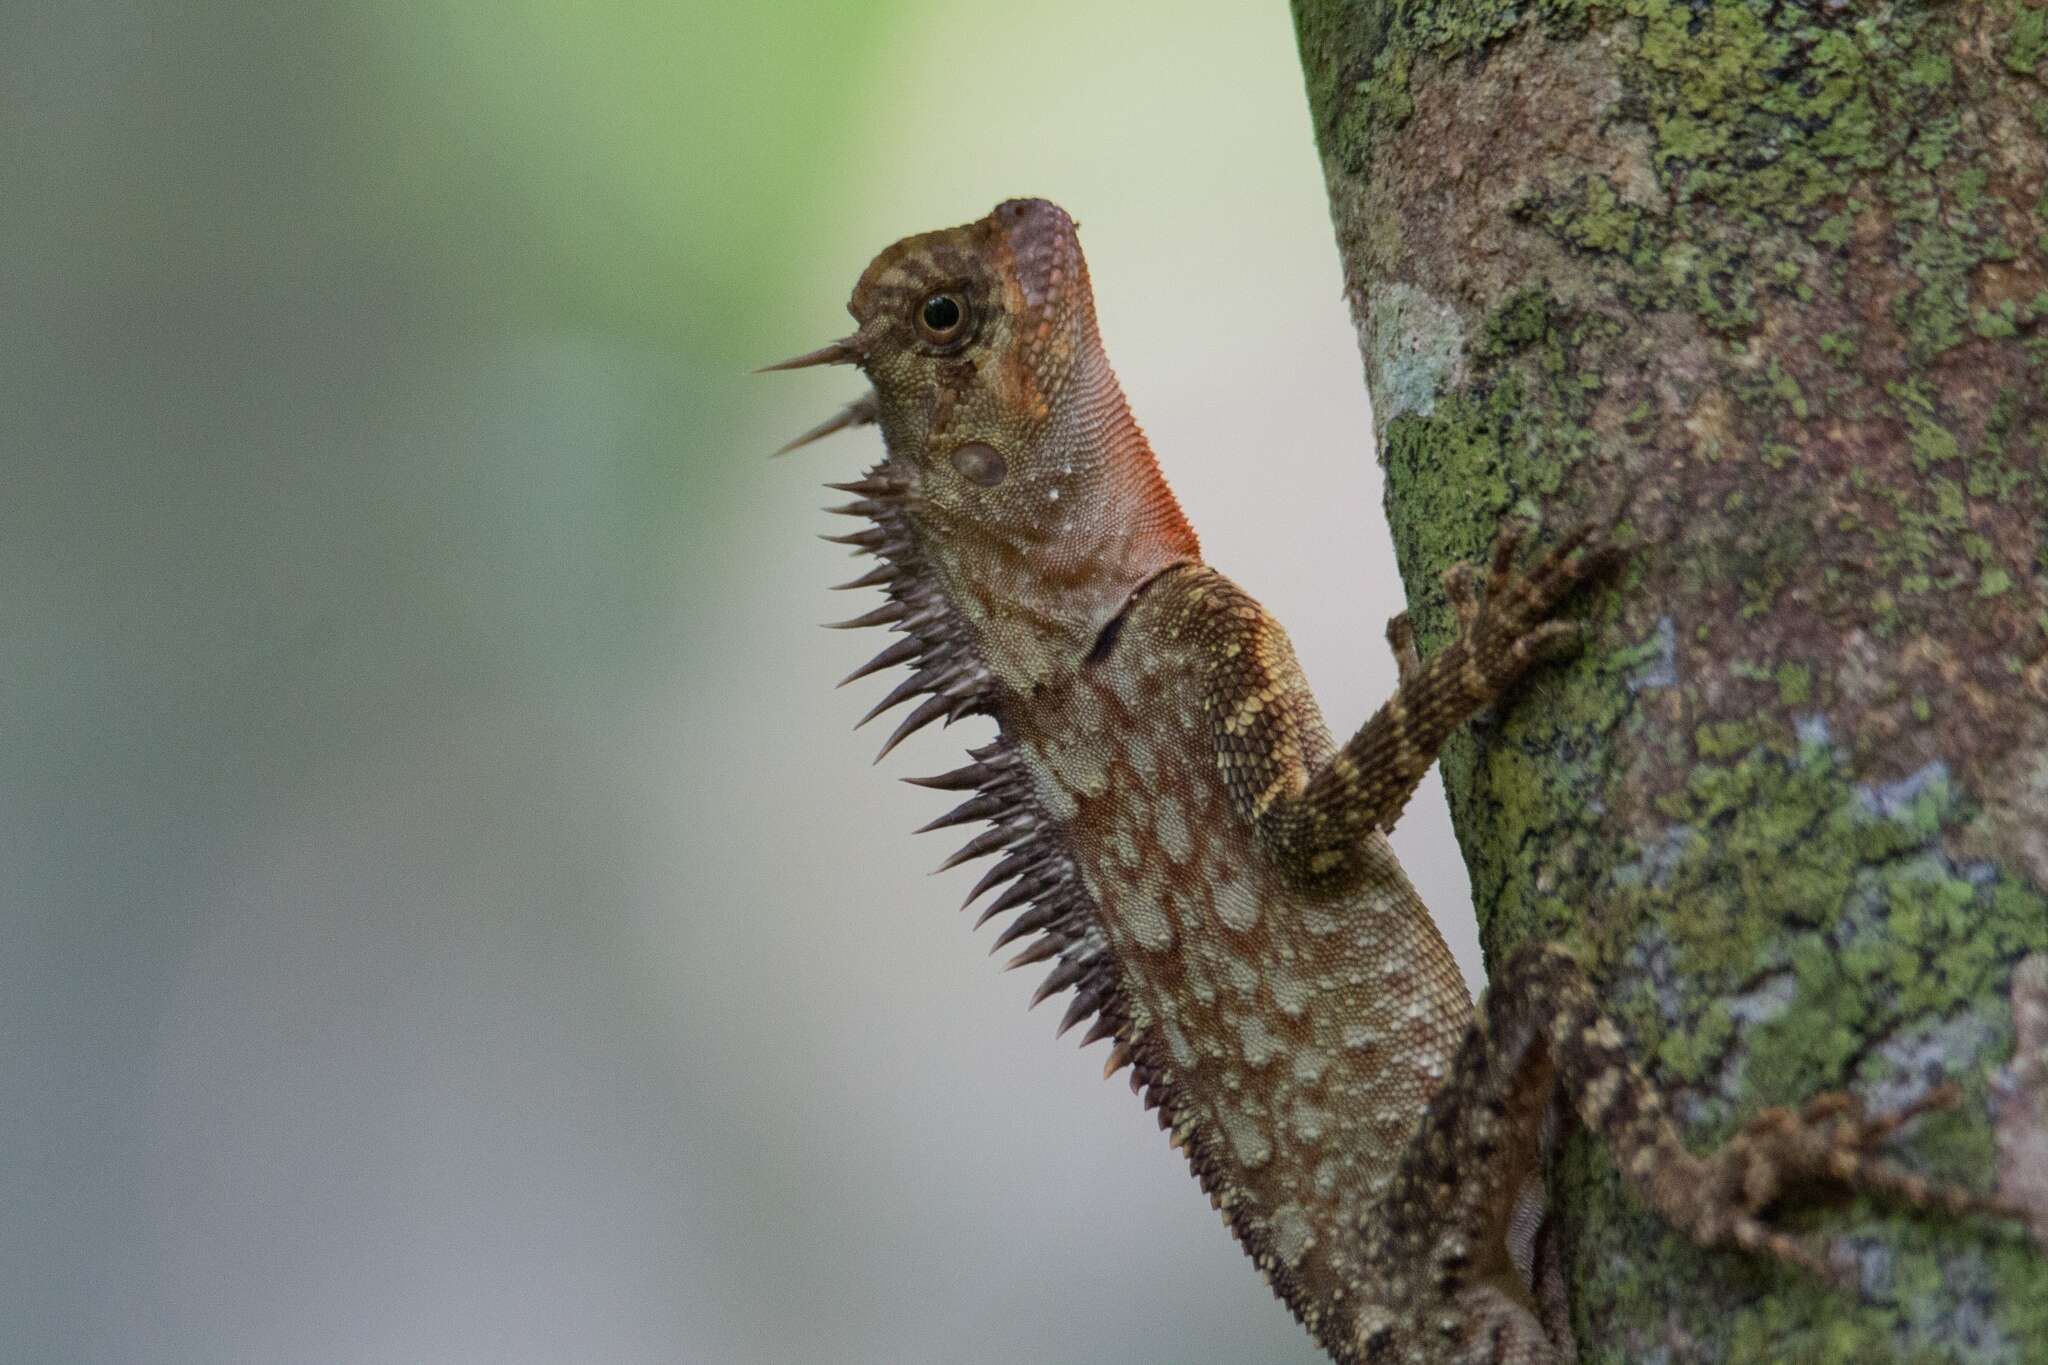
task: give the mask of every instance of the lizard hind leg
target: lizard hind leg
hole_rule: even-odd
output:
[[[1710,1153],[1696,1156],[1684,1146],[1659,1091],[1627,1054],[1621,1034],[1604,1014],[1583,971],[1566,951],[1549,945],[1516,952],[1488,997],[1488,1024],[1512,1032],[1539,1014],[1561,1097],[1608,1146],[1633,1192],[1668,1223],[1699,1245],[1732,1247],[1797,1265],[1848,1289],[1845,1271],[1831,1263],[1823,1246],[1772,1227],[1762,1215],[1783,1197],[1815,1184],[1886,1196],[1912,1207],[1951,1213],[2013,1214],[2000,1200],[1920,1176],[1876,1151],[1902,1127],[1923,1114],[1955,1105],[1960,1093],[1954,1085],[1942,1085],[1894,1114],[1870,1118],[1854,1095],[1829,1091],[1798,1109],[1775,1107],[1759,1112],[1736,1134]]]
[[[1715,1151],[1697,1156],[1684,1147],[1661,1093],[1632,1060],[1579,963],[1563,948],[1539,944],[1514,953],[1498,972],[1388,1185],[1360,1225],[1361,1288],[1341,1361],[1421,1361],[1429,1365],[1549,1365],[1569,1358],[1566,1319],[1544,1302],[1546,1285],[1513,1260],[1523,1192],[1541,1176],[1546,1118],[1560,1102],[1609,1147],[1634,1195],[1693,1242],[1768,1255],[1844,1284],[1818,1245],[1770,1226],[1763,1216],[1772,1205],[1814,1183],[1889,1195],[1917,1208],[2012,1213],[1994,1200],[1917,1176],[1874,1150],[1916,1116],[1954,1103],[1954,1087],[1942,1087],[1889,1117],[1868,1118],[1855,1098],[1831,1092],[1798,1109],[1766,1109]]]
[[[1534,1249],[1539,1233],[1542,1159],[1553,1124],[1556,1071],[1549,1047],[1550,1007],[1506,980],[1482,1002],[1392,1176],[1359,1227],[1363,1290],[1354,1316],[1351,1361],[1419,1361],[1431,1365],[1552,1365],[1572,1358],[1569,1325]]]

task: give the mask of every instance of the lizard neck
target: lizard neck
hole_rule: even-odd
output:
[[[1130,411],[1105,357],[1097,350],[1075,368],[1021,458],[1012,461],[1017,497],[1035,505],[1035,515],[999,524],[954,515],[945,505],[926,504],[912,508],[939,588],[971,633],[977,657],[1013,692],[1026,693],[1076,669],[1137,588],[1166,568],[1199,560],[1199,543],[1160,472],[1151,446]]]

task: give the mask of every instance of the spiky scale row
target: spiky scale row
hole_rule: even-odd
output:
[[[885,585],[896,577],[897,570],[891,565],[883,564],[856,578],[840,584],[833,585],[832,591],[845,591]]]
[[[819,539],[832,543],[853,547],[856,554],[872,554],[877,552],[887,540],[887,534],[882,528],[876,527],[852,533],[842,534],[820,534]]]
[[[879,418],[878,396],[872,392],[848,404],[838,412],[773,452],[775,456],[786,455],[821,438],[851,427],[874,424]]]
[[[1056,1030],[1062,1034],[1091,1019],[1082,1044],[1117,1037],[1124,1065],[1131,1062],[1136,1041],[1127,1037],[1127,1013],[1093,903],[1070,857],[1030,791],[1028,779],[1006,740],[970,749],[970,763],[934,777],[906,779],[919,786],[969,795],[919,833],[983,821],[989,825],[944,862],[940,871],[995,853],[1003,855],[977,882],[962,908],[999,887],[1005,887],[977,918],[977,926],[1008,911],[1022,911],[996,937],[994,949],[1029,940],[1008,962],[1009,968],[1057,959],[1030,1002],[1035,1005],[1065,989],[1075,992]],[[975,655],[964,626],[933,588],[902,504],[909,483],[884,460],[859,480],[827,485],[858,498],[828,512],[868,518],[875,524],[854,533],[822,537],[883,561],[839,589],[881,588],[888,598],[880,607],[831,626],[845,630],[882,626],[904,635],[842,679],[842,685],[902,665],[912,670],[861,718],[860,725],[921,696],[884,743],[877,760],[925,725],[993,711],[999,701],[993,678]],[[1141,1061],[1134,1080],[1143,1072],[1149,1090],[1153,1078]]]
[[[905,621],[910,613],[901,601],[891,601],[862,615],[844,620],[826,623],[827,629],[851,629],[866,628],[879,625],[896,625]]]
[[[981,911],[974,927],[979,928],[991,918],[1029,902],[1044,902],[1034,904],[1002,931],[991,946],[991,952],[999,950],[1023,934],[1044,928],[1056,918],[1059,908],[1056,901],[1043,900],[1056,886],[1050,877],[1040,872],[1020,878]]]
[[[1054,937],[1047,935],[1041,937],[1013,956],[1005,964],[1005,970],[1012,970],[1044,960],[1057,952],[1060,945]],[[1035,1007],[1049,991],[1041,989],[1032,999],[1031,1006]]]
[[[1001,770],[977,759],[976,761],[945,773],[927,777],[910,777],[902,779],[907,783],[933,790],[954,791],[978,789],[993,783],[1001,774]]]
[[[838,685],[842,686],[872,674],[914,659],[921,653],[923,647],[919,640],[913,637],[893,643],[841,680]]]
[[[984,792],[971,797],[943,815],[935,818],[919,828],[915,833],[924,833],[977,820],[992,820],[1000,818],[1007,809],[1007,803],[1002,796]]]

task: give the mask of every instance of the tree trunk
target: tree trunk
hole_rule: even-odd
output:
[[[1986,1189],[1995,1167],[1990,1073],[2010,1056],[2013,966],[2048,943],[2048,14],[2043,0],[1948,4],[1834,0],[1294,0],[1300,46],[1385,467],[1389,516],[1424,653],[1450,634],[1440,571],[1482,552],[1502,517],[1539,514],[1551,532],[1628,497],[1637,545],[1576,663],[1547,672],[1444,755],[1445,777],[1489,953],[1547,937],[1578,948],[1651,1072],[1671,1088],[1693,1145],[1714,1143],[1756,1109],[1847,1086],[1882,1113],[1953,1078],[1962,1105],[1916,1124],[1896,1146],[1912,1167]],[[1738,1254],[1692,1249],[1627,1198],[1607,1153],[1575,1136],[1550,1173],[1582,1358],[1591,1361],[2048,1360],[2048,1258],[1992,1222],[1913,1216],[1871,1200],[1787,1216],[1848,1253],[1861,1297]]]

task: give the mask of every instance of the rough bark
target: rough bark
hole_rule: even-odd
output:
[[[1553,529],[1632,488],[1637,551],[1617,586],[1594,603],[1591,647],[1446,753],[1444,771],[1489,954],[1541,937],[1575,945],[1702,1147],[1760,1107],[1847,1085],[1887,1110],[1949,1077],[1965,1088],[1960,1109],[1919,1123],[1899,1145],[1910,1165],[1985,1188],[1995,1168],[1988,1077],[2012,1052],[2008,988],[2016,962],[2048,944],[2048,15],[2043,0],[1945,4],[1832,0],[1294,0],[1303,63],[1386,470],[1389,515],[1424,652],[1449,636],[1441,569],[1480,552],[1503,515],[1537,514]],[[1605,1153],[1575,1137],[1552,1171],[1582,1357],[1590,1361],[2048,1360],[2048,1258],[2000,1228],[1904,1215],[1874,1202],[1824,1208],[1792,1219],[1852,1252],[1861,1298],[1743,1257],[1685,1246],[1629,1202]]]

